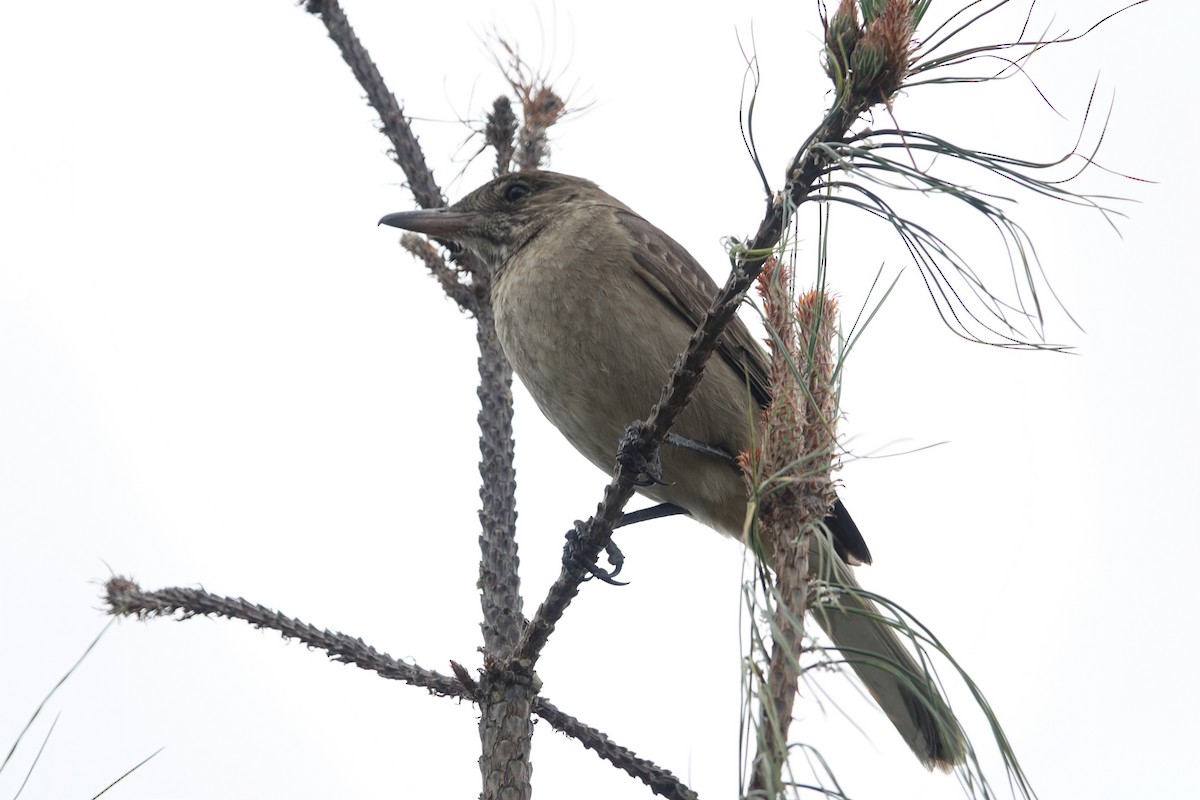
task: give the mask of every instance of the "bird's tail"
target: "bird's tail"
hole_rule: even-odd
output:
[[[885,616],[865,594],[846,566],[819,537],[814,537],[813,555],[822,554],[810,562],[814,566],[810,608],[817,622],[922,763],[929,767],[947,771],[965,759],[965,745],[961,728],[942,695],[936,679],[928,668],[919,664],[898,634],[898,623]]]

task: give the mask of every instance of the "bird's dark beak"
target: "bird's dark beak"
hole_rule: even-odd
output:
[[[447,209],[432,209],[401,212],[386,215],[380,219],[378,224],[391,226],[445,239],[454,240],[461,234],[470,229],[477,215],[470,213],[458,212]]]

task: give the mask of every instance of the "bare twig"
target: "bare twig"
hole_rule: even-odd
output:
[[[481,550],[480,583],[485,651],[500,661],[508,659],[515,650],[525,623],[518,570],[519,564],[516,531],[514,444],[512,434],[512,369],[500,346],[495,330],[492,308],[486,285],[481,288],[481,296],[476,315],[480,382],[477,392],[481,406],[477,420],[481,430],[479,471],[481,479],[480,496],[482,503],[479,515],[481,530],[479,542]]]
[[[183,619],[213,615],[245,621],[257,628],[275,630],[285,638],[293,639],[326,652],[332,660],[354,665],[389,679],[398,680],[428,689],[431,693],[442,696],[461,697],[465,694],[463,685],[454,678],[414,665],[405,663],[378,651],[358,638],[321,629],[260,605],[251,603],[243,599],[214,595],[202,589],[174,588],[146,591],[130,579],[118,576],[106,582],[104,599],[109,607],[109,613],[118,616],[134,616],[140,619],[181,614]]]
[[[376,66],[354,32],[337,0],[307,0],[305,10],[319,17],[361,86],[366,91],[368,100],[381,119],[384,133],[392,144],[394,159],[404,172],[418,204],[425,208],[435,208],[444,205],[442,194],[425,162],[419,143],[397,99],[387,87]]]
[[[639,757],[632,751],[612,742],[607,735],[585,724],[561,711],[544,698],[539,698],[535,703],[534,711],[558,730],[576,739],[584,746],[649,787],[654,794],[674,800],[697,800],[697,795],[669,771]]]
[[[518,169],[531,170],[539,168],[549,161],[549,147],[548,130],[567,113],[566,103],[552,88],[548,75],[534,70],[521,56],[517,48],[497,34],[494,41],[504,54],[504,60],[498,52],[495,56],[497,63],[521,104],[523,121],[517,139],[515,158]]]
[[[320,629],[284,614],[246,600],[215,595],[202,589],[174,588],[146,591],[128,578],[115,577],[106,582],[104,599],[111,615],[144,618],[177,616],[181,619],[213,615],[244,621],[260,629],[276,630],[285,638],[297,640],[312,648],[324,651],[331,659],[377,673],[382,677],[422,687],[439,696],[458,698],[483,705],[505,706],[488,697],[489,691],[506,691],[506,685],[529,683],[529,674],[509,676],[498,686],[493,676],[490,686],[487,671],[478,683],[461,664],[451,661],[452,677],[380,653],[359,638]],[[607,735],[581,722],[544,699],[536,698],[529,709],[557,730],[580,741],[583,746],[649,786],[657,795],[680,800],[694,800],[695,794],[669,772],[647,760],[639,758],[630,750],[611,741]],[[493,666],[492,675],[504,669]],[[502,728],[503,718],[496,727]]]
[[[511,169],[516,151],[516,138],[518,130],[518,122],[512,109],[511,100],[506,96],[502,95],[494,101],[492,109],[487,116],[484,133],[486,146],[492,147],[496,153],[496,166],[494,172],[496,176],[508,173]]]
[[[472,314],[477,313],[478,293],[460,279],[460,274],[448,265],[440,253],[426,237],[406,232],[401,238],[401,246],[411,254],[425,263],[431,274],[441,286],[444,292],[464,310]]]
[[[472,279],[468,289],[446,265],[435,262],[427,251],[419,254],[450,296],[476,316],[480,382],[477,392],[482,407],[478,416],[481,433],[480,585],[486,670],[481,683],[481,731],[484,798],[529,796],[529,744],[532,732],[530,707],[536,692],[533,681],[510,682],[523,671],[504,666],[518,640],[523,621],[515,530],[515,470],[513,464],[511,369],[497,340],[490,300],[490,276],[484,266],[465,252],[453,258]],[[418,205],[428,208],[445,205],[406,117],[363,46],[359,43],[336,0],[308,0],[306,11],[319,15],[382,120],[383,130],[393,144],[395,161],[403,169]]]

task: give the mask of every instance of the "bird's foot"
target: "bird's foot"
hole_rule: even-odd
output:
[[[663,479],[658,445],[648,440],[644,435],[645,424],[641,421],[636,419],[627,426],[618,446],[617,455],[617,463],[634,476],[633,481],[634,485],[640,488],[644,488],[656,485],[664,486],[671,485]]]
[[[619,547],[610,539],[605,546],[609,564],[613,567],[611,571],[604,569],[585,556],[581,549],[580,542],[586,523],[576,520],[574,529],[567,533],[563,556],[563,565],[569,568],[573,567],[588,573],[582,580],[589,580],[594,577],[605,583],[616,586],[628,585],[628,582],[619,581],[615,578],[623,570],[624,556]]]

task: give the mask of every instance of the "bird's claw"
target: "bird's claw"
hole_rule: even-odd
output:
[[[627,426],[618,447],[617,454],[617,463],[634,476],[632,483],[639,488],[646,488],[652,486],[667,486],[671,484],[663,479],[658,445],[647,440],[643,435],[644,423],[638,419]]]
[[[587,573],[582,580],[589,580],[594,577],[609,585],[626,586],[629,582],[619,581],[615,579],[624,566],[624,557],[619,547],[610,539],[605,548],[608,555],[608,561],[613,567],[612,571],[606,570],[584,556],[580,547],[580,540],[585,523],[576,520],[574,529],[567,533],[563,556],[564,566],[577,568]]]
[[[614,568],[607,573],[608,582],[614,585],[627,585],[627,582],[614,582],[613,579],[622,571],[625,560],[624,554],[614,541],[610,539],[605,547],[608,563]]]

